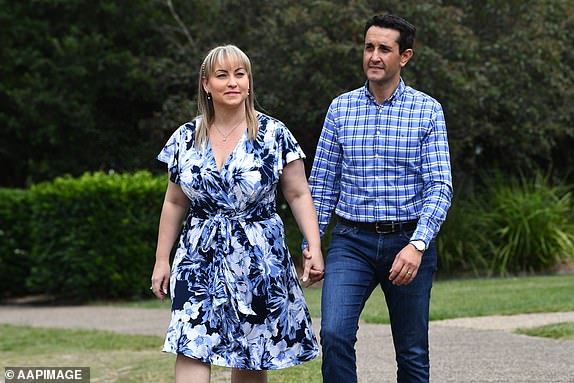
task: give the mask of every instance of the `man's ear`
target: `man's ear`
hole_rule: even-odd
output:
[[[401,55],[401,61],[400,63],[401,67],[407,66],[406,65],[410,59],[414,54],[414,53],[413,49],[406,49]]]

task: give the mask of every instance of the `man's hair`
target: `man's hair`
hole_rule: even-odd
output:
[[[412,49],[414,44],[416,29],[412,24],[400,17],[390,14],[384,15],[376,15],[374,16],[366,22],[363,36],[365,39],[368,29],[374,26],[382,28],[387,28],[396,30],[400,32],[400,36],[398,41],[399,47],[399,51],[401,54],[407,49]]]

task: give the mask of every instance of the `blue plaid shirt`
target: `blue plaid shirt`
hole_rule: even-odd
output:
[[[405,85],[402,78],[398,87],[392,96],[379,105],[369,91],[367,85],[333,99],[328,111],[317,149],[309,182],[319,219],[321,235],[325,232],[333,211],[339,216],[352,221],[361,222],[420,220],[411,240],[420,239],[428,245],[437,234],[450,206],[452,187],[450,160],[445,121],[441,105],[431,97]]]

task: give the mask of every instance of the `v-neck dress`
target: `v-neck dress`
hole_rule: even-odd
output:
[[[283,222],[276,212],[276,191],[283,167],[290,162],[305,157],[300,146],[283,123],[264,114],[258,114],[259,130],[255,139],[248,139],[246,131],[219,171],[209,142],[197,149],[194,141],[198,118],[179,127],[171,137],[157,158],[168,165],[171,181],[180,185],[191,202],[172,265],[170,283],[172,306],[172,318],[168,329],[163,351],[184,355],[215,365],[254,370],[278,369],[293,366],[315,358],[319,352],[310,317],[294,265],[287,248]]]

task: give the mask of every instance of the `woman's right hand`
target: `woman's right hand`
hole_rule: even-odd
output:
[[[170,267],[169,262],[165,261],[156,261],[151,278],[151,289],[156,297],[163,301],[167,296],[169,288],[170,272]]]

